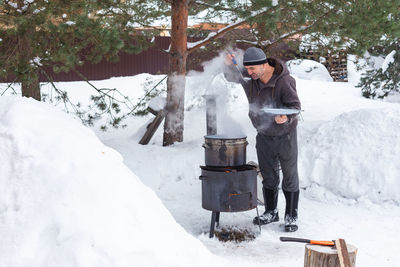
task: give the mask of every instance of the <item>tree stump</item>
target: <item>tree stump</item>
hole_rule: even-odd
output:
[[[323,246],[307,244],[306,243],[305,248],[304,267],[341,267],[337,249],[329,246]],[[347,248],[350,260],[352,267],[354,267],[356,259],[357,249],[354,245],[347,244]]]

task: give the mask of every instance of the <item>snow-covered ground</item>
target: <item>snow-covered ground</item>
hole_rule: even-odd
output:
[[[146,123],[154,116],[128,118],[126,128],[104,132],[82,126],[79,121],[47,104],[17,97],[0,96],[0,253],[0,266],[266,266],[303,266],[305,245],[298,243],[283,243],[278,240],[280,236],[327,240],[342,238],[358,248],[357,266],[399,266],[398,248],[400,217],[400,131],[400,105],[398,101],[389,102],[364,99],[354,85],[357,81],[356,72],[350,69],[349,83],[333,83],[318,63],[306,62],[292,68],[303,110],[298,128],[299,166],[301,189],[299,208],[299,231],[290,234],[283,232],[283,221],[262,227],[261,233],[251,222],[257,211],[221,213],[220,226],[248,230],[256,234],[255,240],[240,243],[222,242],[208,237],[211,212],[201,209],[200,165],[204,164],[205,107],[202,96],[207,88],[220,95],[218,99],[218,128],[224,131],[241,131],[248,136],[247,160],[257,161],[255,150],[255,131],[247,117],[248,109],[247,101],[240,86],[223,80],[216,67],[222,62],[217,60],[203,73],[190,73],[187,80],[184,142],[168,147],[162,147],[162,126],[147,146],[138,145]],[[116,87],[134,98],[140,96],[145,79],[162,77],[143,74],[134,77],[118,78],[93,82],[100,87]],[[71,96],[84,102],[90,89],[84,82],[59,83],[58,87],[67,89]],[[281,193],[278,208],[284,213],[284,199]],[[309,73],[310,67],[318,71]]]

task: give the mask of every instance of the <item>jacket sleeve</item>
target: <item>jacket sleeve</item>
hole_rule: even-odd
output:
[[[226,80],[231,82],[240,83],[241,78],[239,72],[238,74],[238,70],[232,65],[224,65],[224,67],[223,72]]]
[[[286,79],[282,79],[279,81],[283,84],[278,85],[282,88],[281,91],[281,103],[287,108],[291,108],[300,110],[301,109],[301,105],[296,89],[296,82],[294,78],[290,76],[289,75]]]
[[[281,88],[281,104],[282,102],[284,108],[288,108],[301,110],[301,103],[298,96],[296,88],[296,82],[294,78],[288,75],[285,79],[280,79],[280,83],[279,85]],[[288,118],[288,122],[289,124],[293,122],[297,117],[297,115],[293,114],[295,115],[289,115]]]
[[[244,89],[245,92],[248,99],[250,100],[250,93],[252,85],[252,81],[250,77],[248,75],[246,71],[241,71],[241,76],[238,69],[232,65],[227,66],[226,64],[223,72],[226,80],[231,82],[240,83]]]

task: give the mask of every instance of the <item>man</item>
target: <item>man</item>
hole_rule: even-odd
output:
[[[285,219],[285,231],[292,232],[298,229],[297,222],[298,214],[299,182],[297,164],[297,115],[276,115],[263,111],[264,108],[295,109],[301,110],[301,105],[296,90],[296,84],[294,78],[290,76],[285,63],[273,58],[267,58],[265,54],[260,48],[250,47],[244,52],[243,63],[251,79],[241,77],[240,82],[244,89],[249,102],[249,116],[253,125],[257,129],[256,147],[259,166],[263,179],[263,192],[265,211],[261,216],[254,218],[253,223],[262,225],[279,221],[277,205],[278,199],[278,187],[280,182],[279,173],[279,165],[283,174],[282,189],[286,200]],[[238,81],[231,75],[235,71],[232,65],[234,55],[227,55],[226,63],[231,70],[225,72],[226,78],[231,81]]]

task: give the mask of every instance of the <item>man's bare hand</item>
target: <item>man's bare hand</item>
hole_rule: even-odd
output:
[[[230,54],[227,54],[225,58],[225,62],[224,60],[225,65],[229,65],[228,66],[233,64],[233,61],[234,55]]]
[[[278,124],[282,124],[287,122],[288,121],[288,117],[285,115],[278,115],[276,116],[275,117],[275,122]]]

